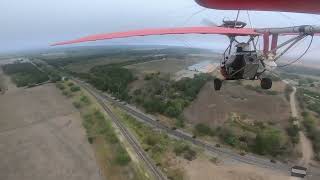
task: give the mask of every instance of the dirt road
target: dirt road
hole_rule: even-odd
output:
[[[290,99],[291,115],[293,117],[298,117],[298,115],[296,105],[296,100],[295,96],[296,92],[296,87],[292,86],[293,90],[291,94],[290,95]]]
[[[0,167],[0,179],[3,180],[63,180],[96,180],[100,179],[99,170],[95,160],[94,154],[86,139],[85,132],[81,125],[80,115],[73,107],[71,103],[64,97],[60,93],[53,84],[44,85],[28,89],[15,88],[11,85],[8,85],[9,89],[4,95],[0,95],[0,152],[1,156]]]
[[[304,133],[300,131],[299,133],[300,139],[300,145],[302,154],[302,158],[300,159],[299,164],[300,165],[307,167],[308,167],[310,162],[312,161],[314,152],[313,151],[312,144],[310,140],[306,137]]]
[[[307,167],[312,160],[313,156],[313,150],[311,141],[308,139],[302,131],[300,131],[299,134],[300,138],[300,142],[299,144],[301,148],[302,156],[302,157],[299,162],[299,165]],[[296,87],[292,86],[293,90],[291,94],[290,95],[290,105],[291,109],[292,117],[298,118],[298,116],[296,100],[295,96],[296,92]]]

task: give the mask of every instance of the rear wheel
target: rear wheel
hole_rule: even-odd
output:
[[[270,89],[272,86],[272,80],[269,78],[262,78],[261,80],[261,84],[260,84],[262,89]]]
[[[215,79],[214,80],[214,89],[217,91],[221,89],[222,84],[222,80],[221,80],[217,78]]]

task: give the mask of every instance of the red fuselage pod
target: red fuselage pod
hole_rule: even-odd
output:
[[[198,4],[204,7],[212,9],[235,10],[249,10],[270,11],[294,12],[301,13],[320,14],[320,0],[195,0]]]

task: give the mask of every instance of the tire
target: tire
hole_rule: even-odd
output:
[[[218,79],[214,79],[214,88],[217,92],[218,91],[221,89],[222,84],[222,80],[221,80],[217,78]]]
[[[261,80],[261,84],[260,84],[262,89],[270,89],[272,86],[272,80],[269,78],[262,78]]]

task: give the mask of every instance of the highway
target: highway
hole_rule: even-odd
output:
[[[113,113],[105,102],[105,100],[101,95],[101,94],[94,91],[89,88],[81,83],[79,80],[73,79],[75,81],[81,86],[87,90],[90,94],[96,98],[99,103],[104,109],[107,112],[111,119],[113,121],[130,144],[140,159],[144,162],[146,166],[151,172],[157,180],[165,180],[168,178],[161,171],[153,162],[142,148],[140,144],[121,122],[115,114]]]

